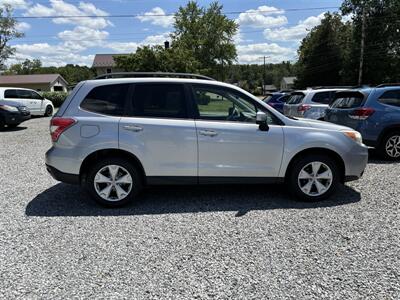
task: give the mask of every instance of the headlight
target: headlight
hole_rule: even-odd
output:
[[[342,131],[343,133],[344,134],[351,139],[360,144],[362,144],[362,136],[359,132],[355,131]]]
[[[16,107],[7,105],[0,105],[0,109],[1,109],[11,112],[18,112],[18,109]]]

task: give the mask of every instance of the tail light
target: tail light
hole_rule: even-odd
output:
[[[358,108],[349,114],[350,119],[351,118],[357,120],[365,120],[371,116],[375,111],[373,108]]]
[[[69,118],[55,117],[51,119],[50,126],[50,131],[51,137],[53,142],[56,142],[64,131],[76,123],[76,120]]]
[[[297,108],[297,109],[299,113],[303,114],[312,107],[310,105],[302,104]]]

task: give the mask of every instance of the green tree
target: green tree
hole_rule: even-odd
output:
[[[363,75],[362,79],[363,83],[376,84],[384,82],[400,82],[400,24],[399,20],[400,12],[400,1],[396,0],[345,0],[342,5],[342,13],[345,15],[351,15],[354,25],[354,29],[352,33],[352,41],[348,69],[353,82],[357,82],[361,49],[361,43],[363,16],[365,16],[365,45]]]
[[[297,65],[297,81],[296,85],[300,87],[330,85],[337,85],[345,83],[344,72],[345,64],[348,60],[349,36],[351,32],[351,24],[342,22],[340,14],[335,13],[333,14],[327,13],[319,25],[313,28],[303,40],[298,50],[299,59]]]
[[[16,29],[17,23],[16,19],[12,17],[13,11],[11,6],[7,4],[0,8],[0,65],[3,66],[5,61],[11,56],[15,53],[16,49],[8,44],[11,40],[16,38],[20,38],[24,36],[24,34]]]
[[[237,57],[236,49],[233,40],[233,38],[237,31],[238,27],[234,20],[231,20],[226,16],[222,14],[222,6],[217,2],[212,2],[208,8],[200,7],[195,1],[191,1],[184,7],[180,7],[178,11],[175,15],[174,31],[172,34],[172,46],[189,51],[200,64],[201,68],[200,72],[222,79],[222,66],[231,64]]]

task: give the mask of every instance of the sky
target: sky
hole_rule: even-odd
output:
[[[173,29],[173,15],[180,6],[184,6],[188,1],[174,0],[89,0],[85,1],[73,0],[0,0],[0,4],[8,3],[14,7],[14,15],[18,21],[18,29],[25,33],[25,37],[11,42],[17,51],[15,56],[7,61],[7,65],[29,59],[39,58],[45,66],[61,66],[68,63],[91,66],[95,53],[133,53],[139,46],[162,44],[169,39],[169,34]],[[224,12],[240,26],[234,40],[238,54],[237,62],[245,64],[252,63],[261,64],[265,55],[267,63],[277,63],[283,61],[295,61],[299,44],[310,29],[318,24],[326,11],[337,11],[342,1],[334,0],[220,0]],[[68,16],[102,16],[95,18],[68,18]],[[208,6],[212,1],[197,1],[200,6]]]

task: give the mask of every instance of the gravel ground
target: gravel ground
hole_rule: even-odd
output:
[[[163,187],[148,189],[142,194],[138,203],[119,209],[101,209],[74,186],[59,183],[50,178],[44,167],[44,153],[51,146],[48,131],[48,118],[31,119],[14,131],[0,132],[1,189],[0,194],[0,298],[50,299],[79,298],[187,299],[192,298],[245,299],[400,299],[400,230],[399,226],[400,164],[371,160],[363,179],[341,188],[337,196],[330,200],[316,204],[295,203],[287,196],[281,186]]]

